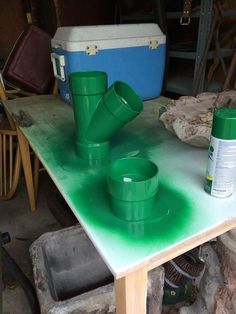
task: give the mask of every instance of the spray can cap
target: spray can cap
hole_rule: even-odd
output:
[[[215,111],[213,119],[212,131],[212,135],[217,138],[228,140],[236,140],[236,108],[222,108]]]

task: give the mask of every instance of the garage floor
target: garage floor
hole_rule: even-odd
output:
[[[40,176],[37,211],[33,212],[30,211],[24,181],[22,177],[16,194],[12,200],[4,202],[0,202],[0,232],[9,232],[11,237],[11,243],[4,245],[8,252],[14,259],[27,276],[33,283],[32,268],[29,253],[29,247],[33,241],[46,232],[60,229],[61,225],[57,221],[48,209],[46,198],[49,183],[49,179],[46,173],[42,173]],[[21,287],[16,284],[16,282],[6,274],[5,279],[5,288],[3,291],[3,314],[26,314],[31,313],[27,300]]]

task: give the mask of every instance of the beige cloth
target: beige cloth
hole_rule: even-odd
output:
[[[211,93],[207,92],[200,94],[196,97],[188,96],[182,96],[177,100],[173,100],[171,104],[164,106],[159,112],[163,112],[159,117],[169,131],[175,133],[180,140],[194,146],[203,147],[208,147],[211,133],[213,113],[217,108],[226,107],[236,108],[236,89],[219,93]]]

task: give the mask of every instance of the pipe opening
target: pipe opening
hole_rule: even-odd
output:
[[[136,183],[146,181],[144,180],[151,179],[156,176],[158,172],[158,168],[155,163],[152,162],[148,160],[139,158],[122,158],[113,163],[112,167],[110,169],[110,175],[113,179],[114,180],[120,182],[128,182],[135,181]]]
[[[137,112],[138,112],[142,111],[143,107],[143,104],[140,98],[134,91],[130,86],[125,83],[121,81],[117,81],[115,82],[114,83],[114,88],[115,92],[119,97],[125,106],[126,106]]]

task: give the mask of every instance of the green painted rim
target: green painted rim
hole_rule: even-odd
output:
[[[108,109],[116,118],[125,123],[131,120],[139,114],[143,109],[143,102],[133,89],[127,84],[121,81],[116,81],[111,85],[107,91],[104,96],[104,104]]]
[[[79,156],[84,159],[101,159],[105,157],[109,154],[110,149],[110,145],[109,142],[97,143],[86,143],[76,142],[76,152],[78,155]]]
[[[80,72],[74,72],[69,75],[70,88],[72,93],[72,94],[81,95],[89,95],[104,94],[107,89],[107,75],[105,72],[99,71],[82,71]]]
[[[117,199],[111,196],[110,200],[112,212],[113,212],[115,216],[123,220],[130,221],[139,221],[147,219],[152,213],[155,203],[156,199],[155,194],[154,196],[146,200],[140,201],[125,201]]]
[[[114,161],[110,166],[107,177],[109,193],[116,199],[124,201],[142,201],[148,199],[152,197],[157,193],[158,189],[158,168],[156,164],[151,161],[147,159],[135,157],[129,157],[125,158],[122,158]]]

